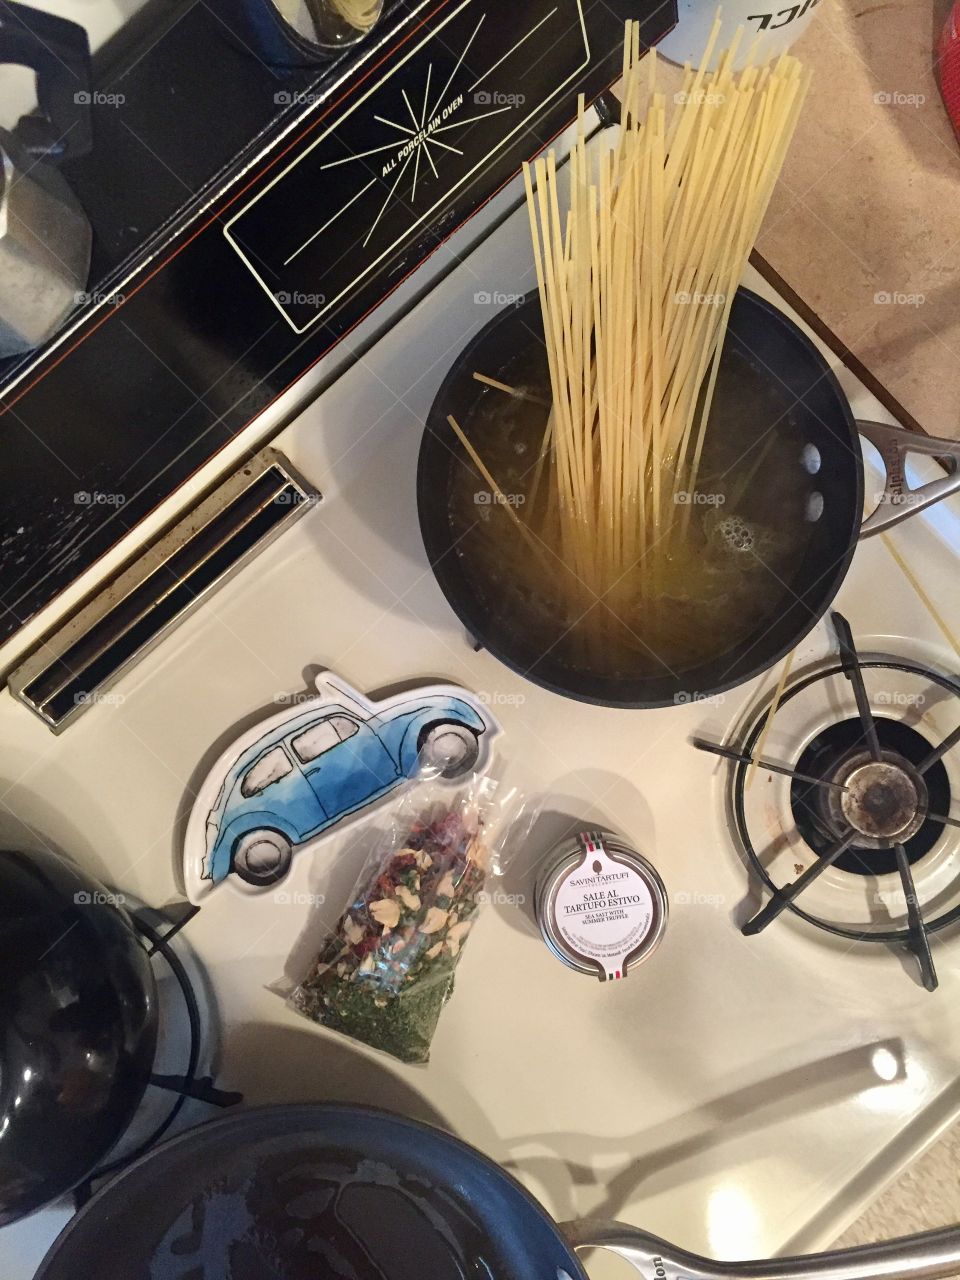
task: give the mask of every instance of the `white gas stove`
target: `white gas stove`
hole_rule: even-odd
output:
[[[389,1107],[446,1126],[512,1170],[557,1218],[617,1217],[716,1258],[761,1257],[824,1245],[960,1111],[960,1032],[952,1011],[960,992],[960,937],[948,927],[930,936],[940,989],[924,991],[915,957],[899,946],[853,941],[786,912],[755,938],[740,928],[770,896],[743,851],[729,813],[732,764],[693,747],[692,737],[736,745],[777,682],[777,671],[722,696],[655,711],[610,710],[566,700],[532,685],[471,644],[435,583],[419,537],[414,484],[422,424],[449,363],[500,304],[535,287],[522,193],[516,183],[499,198],[506,216],[274,441],[323,498],[57,737],[6,691],[0,696],[1,830],[6,843],[52,845],[117,890],[158,906],[181,897],[180,848],[192,794],[224,740],[308,687],[311,672],[327,667],[370,694],[429,679],[460,684],[483,695],[505,729],[497,749],[517,784],[544,793],[547,810],[472,937],[426,1067],[406,1067],[298,1018],[270,986],[301,974],[313,947],[344,908],[363,853],[357,831],[299,850],[280,896],[217,888],[182,933],[213,990],[208,1017],[219,1046],[218,1083],[249,1101],[348,1100]],[[553,841],[577,826],[619,831],[660,870],[671,914],[661,948],[623,982],[602,984],[565,969],[544,945],[532,917],[534,865]],[[950,674],[958,657],[879,537],[861,545],[835,605],[849,621],[860,653],[887,653]],[[958,634],[960,599],[952,589],[960,546],[960,501],[953,499],[894,529],[891,540]],[[834,865],[810,890],[813,914],[866,930],[902,916],[896,873],[869,878]],[[758,858],[778,885],[795,878],[811,858],[789,842],[789,782],[760,770],[745,794]],[[957,698],[873,678],[868,688],[877,715],[904,717],[935,746],[960,720]],[[0,1267],[6,1280],[27,1280],[67,1215],[66,1205],[0,1231]],[[957,832],[946,828],[913,867],[920,896],[957,894]],[[796,759],[794,733],[819,725],[824,706],[784,705],[763,748],[772,762]],[[836,636],[825,619],[796,651],[791,683],[836,660]],[[832,361],[857,417],[889,421],[889,415],[843,367]],[[597,1256],[586,1263],[596,1277],[627,1274],[622,1263]],[[947,792],[960,792],[957,761],[944,756]],[[841,718],[849,715],[838,685],[823,696]],[[752,270],[745,284],[771,298],[774,291]]]

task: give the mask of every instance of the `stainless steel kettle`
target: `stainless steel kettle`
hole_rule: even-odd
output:
[[[91,147],[89,43],[85,29],[77,24],[12,2],[0,9],[0,64],[17,63],[36,71],[38,110],[22,118],[13,132],[0,129],[0,357],[30,351],[51,336],[82,299],[90,265],[91,228],[83,208],[56,166],[66,159],[85,154]]]

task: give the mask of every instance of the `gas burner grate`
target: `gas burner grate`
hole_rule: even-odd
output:
[[[944,759],[960,741],[960,725],[935,743],[906,720],[874,715],[864,680],[866,670],[919,675],[949,696],[960,700],[960,682],[924,665],[893,659],[864,659],[857,652],[848,622],[837,611],[830,615],[838,641],[839,662],[789,685],[775,710],[774,718],[795,698],[818,683],[841,677],[850,683],[856,712],[825,726],[805,745],[793,767],[765,759],[756,761],[756,768],[789,779],[789,806],[795,829],[816,859],[788,883],[777,884],[754,844],[746,812],[746,775],[770,712],[759,715],[740,750],[695,738],[693,746],[735,762],[732,797],[737,832],[750,863],[773,895],[741,929],[747,937],[763,931],[787,909],[819,928],[848,939],[906,946],[917,960],[923,986],[931,992],[939,985],[930,948],[930,935],[960,920],[960,905],[927,919],[913,878],[916,865],[935,847],[946,827],[960,827],[960,819],[950,817],[951,787]],[[906,917],[903,927],[863,930],[825,919],[797,903],[831,867],[865,879],[892,875],[898,879]]]
[[[152,1074],[148,1087],[172,1094],[170,1108],[148,1135],[123,1155],[100,1166],[72,1192],[78,1210],[89,1199],[97,1182],[119,1172],[138,1159],[159,1142],[178,1118],[187,1100],[193,1099],[222,1109],[243,1102],[243,1093],[219,1089],[210,1076],[198,1076],[202,1036],[202,1023],[197,995],[186,967],[172,944],[174,938],[200,911],[200,907],[184,903],[163,911],[164,929],[149,922],[146,911],[131,911],[131,920],[150,958],[160,956],[168,965],[186,1012],[189,1036],[187,1057],[183,1072],[178,1074]]]
[[[876,726],[885,763],[875,769],[863,744],[863,731],[859,719],[849,718],[830,726],[803,750],[797,765],[808,774],[825,778],[840,772],[859,776],[858,798],[861,809],[856,829],[863,838],[851,846],[834,862],[838,869],[857,875],[874,876],[898,872],[896,849],[886,840],[868,830],[872,810],[890,817],[890,824],[903,820],[898,832],[911,866],[932,849],[946,826],[938,815],[948,814],[951,800],[950,782],[942,760],[936,760],[922,775],[919,771],[933,746],[921,732],[898,720],[880,719]],[[806,843],[822,858],[845,816],[840,789],[813,786],[797,779],[791,785],[791,807],[798,828]],[[876,776],[881,768],[887,775]]]

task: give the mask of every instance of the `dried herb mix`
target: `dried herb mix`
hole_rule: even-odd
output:
[[[476,915],[490,860],[481,822],[474,806],[466,810],[458,806],[437,810],[410,825],[400,850],[377,862],[291,1000],[294,1007],[312,1019],[408,1062],[425,1062],[442,1008],[452,991],[455,970]]]

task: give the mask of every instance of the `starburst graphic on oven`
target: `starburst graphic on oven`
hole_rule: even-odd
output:
[[[518,110],[520,103],[515,101],[459,119],[448,119],[472,93],[474,103],[480,105],[493,101],[492,96],[481,91],[482,83],[559,11],[555,7],[524,34],[519,40],[450,102],[447,96],[487,16],[481,15],[463,47],[441,91],[431,100],[434,63],[428,65],[422,96],[411,89],[415,103],[404,87],[401,96],[410,122],[374,115],[376,122],[398,132],[384,144],[328,163],[322,167],[328,169],[359,163],[369,170],[369,157],[392,152],[395,158],[385,166],[382,173],[374,176],[331,218],[311,237],[311,241],[378,182],[390,177],[389,189],[363,240],[363,247],[367,246],[391,204],[406,197],[412,206],[415,202],[422,169],[430,168],[435,179],[439,179],[438,163],[447,152],[463,157],[463,149],[437,135],[464,128],[486,118]],[[288,259],[286,265],[304,249],[303,245]],[[412,177],[407,185],[403,181],[412,171]]]

